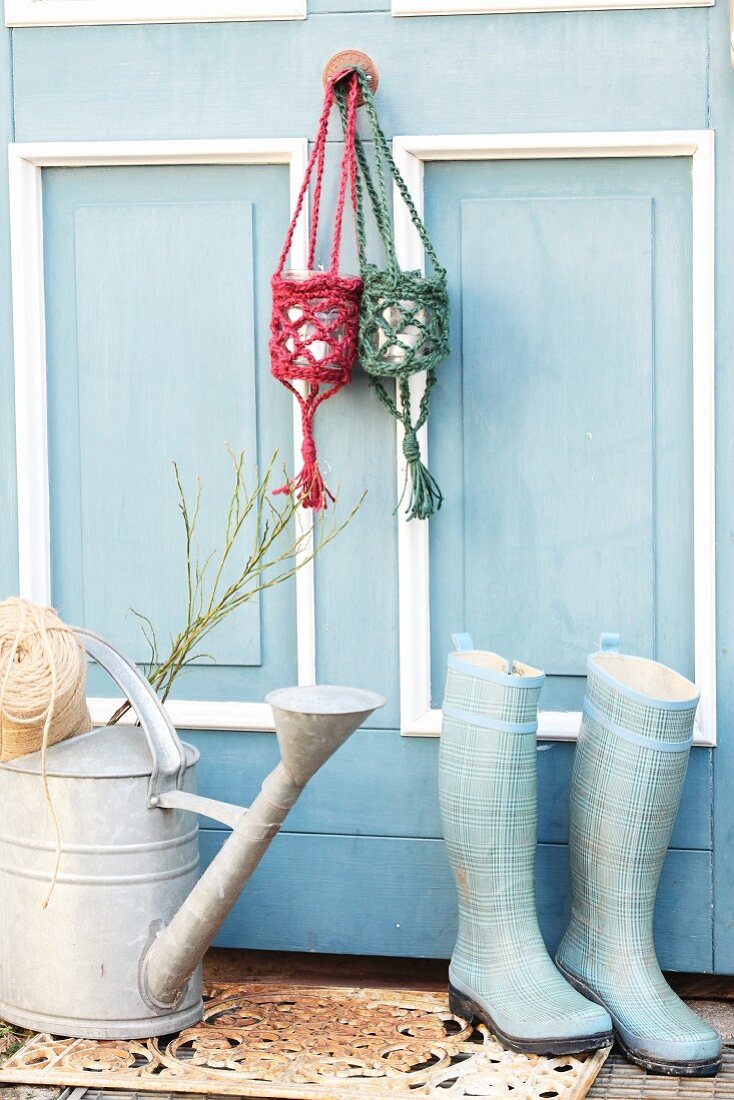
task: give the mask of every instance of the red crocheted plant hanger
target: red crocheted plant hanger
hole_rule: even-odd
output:
[[[328,81],[316,138],[278,266],[271,280],[273,303],[270,346],[272,374],[292,392],[300,404],[303,434],[302,454],[303,466],[297,477],[275,492],[294,492],[303,507],[319,510],[335,499],[325,485],[318,466],[313,430],[313,419],[318,406],[351,381],[352,368],[357,356],[360,302],[363,282],[357,277],[339,275],[338,269],[343,218],[348,186],[355,203],[356,187],[356,118],[359,87],[356,73],[345,71],[337,74]],[[314,271],[314,266],[330,110],[335,100],[334,85],[341,80],[348,81],[345,139],[329,269]],[[307,271],[283,271],[314,170],[315,174],[313,210],[310,232]],[[296,385],[305,382],[305,392]]]

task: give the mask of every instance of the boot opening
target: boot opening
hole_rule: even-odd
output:
[[[616,654],[599,653],[592,656],[590,660],[594,667],[616,680],[619,684],[653,700],[665,703],[676,703],[689,702],[694,705],[698,697],[698,690],[694,684],[670,668],[649,659]]]

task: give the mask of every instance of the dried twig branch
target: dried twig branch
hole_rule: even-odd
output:
[[[188,502],[178,466],[173,464],[185,534],[186,552],[186,620],[184,628],[171,640],[169,653],[163,658],[154,626],[148,617],[135,610],[151,653],[147,679],[165,702],[178,675],[195,662],[213,658],[199,649],[201,643],[227,616],[262,592],[284,583],[315,558],[350,523],[362,504],[364,495],[343,521],[339,520],[335,508],[329,514],[318,513],[310,526],[299,530],[295,518],[301,506],[293,493],[273,499],[271,484],[277,453],[272,456],[262,477],[256,466],[254,487],[248,489],[243,452],[229,451],[233,466],[234,482],[226,520],[222,550],[214,549],[202,556],[196,531],[201,509],[202,485],[198,478],[192,506]],[[223,574],[242,544],[241,536],[249,518],[252,518],[253,536],[247,557],[231,581],[225,582]],[[130,702],[124,702],[111,718],[109,724],[117,723],[131,707]]]

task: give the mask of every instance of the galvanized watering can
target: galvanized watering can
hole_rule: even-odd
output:
[[[181,741],[152,689],[133,664],[97,635],[78,630],[89,654],[107,671],[132,703],[141,727],[103,727],[55,745],[47,751],[47,773],[62,840],[62,860],[50,904],[43,908],[55,864],[54,832],[41,781],[40,752],[0,765],[0,1018],[34,1030],[72,1037],[133,1039],[168,1034],[198,1022],[202,1015],[201,959],[308,779],[385,699],[371,692],[335,687],[292,688],[270,693],[281,757],[249,810],[195,795],[196,748]],[[196,813],[223,823],[233,832],[200,879]]]

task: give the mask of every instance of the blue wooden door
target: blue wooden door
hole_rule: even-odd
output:
[[[429,458],[447,500],[429,527],[424,629],[416,636],[400,624],[401,599],[415,581],[399,537],[396,432],[362,375],[319,412],[318,447],[343,513],[368,490],[358,517],[318,561],[314,574],[315,670],[320,682],[348,682],[381,691],[389,702],[326,766],[307,789],[222,930],[219,944],[240,947],[448,957],[455,933],[455,895],[441,840],[434,727],[451,631],[470,630],[479,644],[545,667],[547,730],[580,710],[585,658],[601,630],[620,630],[627,650],[663,660],[691,677],[703,661],[701,623],[717,621],[718,744],[696,746],[658,900],[655,937],[664,967],[693,971],[734,969],[734,930],[729,913],[732,674],[728,626],[734,612],[727,417],[731,386],[732,215],[726,200],[734,153],[730,121],[734,92],[725,4],[600,10],[419,15],[401,0],[309,0],[306,19],[244,22],[6,27],[0,89],[4,132],[18,164],[40,165],[52,599],[66,617],[107,632],[143,662],[148,650],[131,607],[154,618],[163,637],[178,626],[187,593],[172,460],[190,491],[203,480],[202,544],[218,545],[231,476],[227,445],[263,465],[277,447],[289,469],[294,466],[291,398],[268,374],[269,279],[287,227],[294,180],[286,163],[147,163],[125,158],[117,142],[146,142],[163,157],[164,143],[312,138],[320,105],[322,64],[340,47],[365,49],[381,69],[378,109],[397,148],[444,147],[411,176],[450,283],[453,351],[441,370],[428,433]],[[211,639],[215,661],[187,672],[173,696],[223,716],[222,704],[258,703],[268,689],[296,681],[308,628],[291,582],[263,594]],[[707,194],[700,173],[711,128],[717,144],[718,607],[703,607],[695,558],[702,545],[700,456],[714,427],[700,401],[708,383],[696,368],[714,331],[705,300]],[[27,233],[33,214],[11,205],[2,183],[0,493],[7,534],[0,542],[1,593],[18,591],[16,444],[26,429],[14,416],[12,305],[22,297],[22,271],[11,273],[8,232]],[[541,740],[538,903],[549,946],[562,934],[568,904],[567,795],[574,746],[566,733]],[[201,748],[201,793],[246,805],[277,758],[273,733],[192,723],[182,734]],[[405,707],[424,651],[426,728],[417,736]],[[76,143],[109,143],[112,165],[82,163]],[[227,833],[204,821],[201,854],[209,861]],[[46,0],[45,23],[63,22],[63,0]],[[114,693],[95,670],[90,687],[96,697]],[[573,153],[542,153],[560,133]],[[507,133],[524,152],[496,151]],[[16,372],[24,371],[16,324]],[[343,263],[356,263],[349,239]]]

